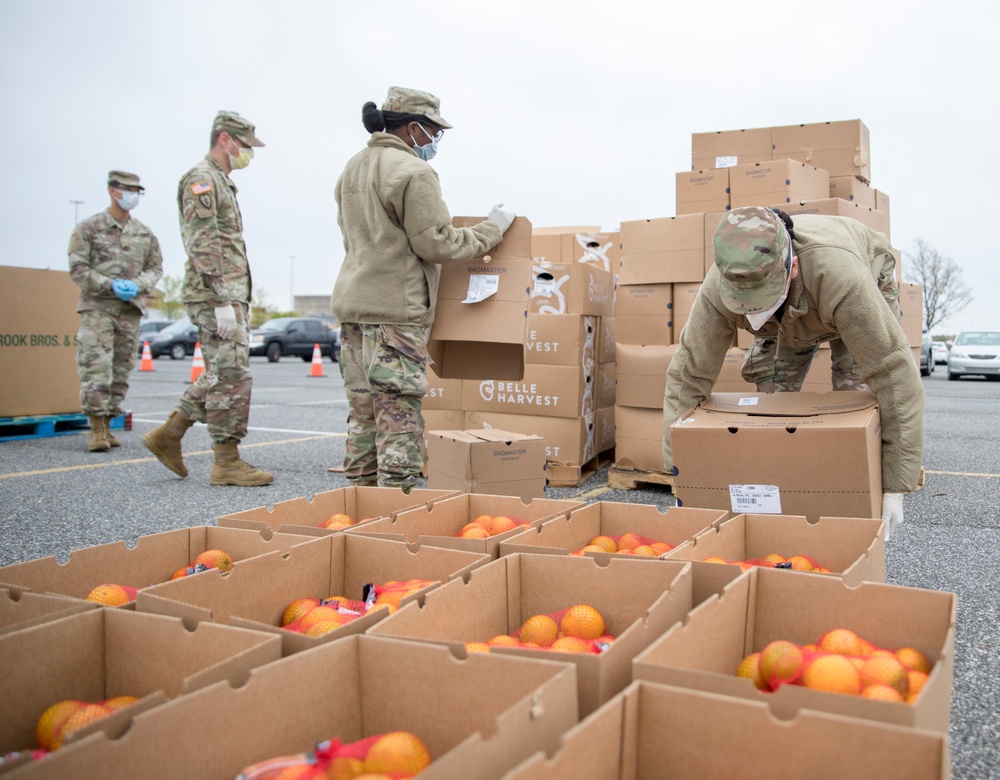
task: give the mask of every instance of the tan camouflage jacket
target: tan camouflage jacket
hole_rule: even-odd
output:
[[[922,462],[924,438],[924,392],[911,352],[896,315],[885,302],[896,290],[891,277],[894,264],[886,237],[849,218],[811,215],[793,217],[796,236],[792,246],[799,259],[799,275],[792,281],[780,326],[774,319],[755,335],[778,338],[780,344],[804,347],[840,337],[860,368],[860,375],[878,399],[881,419],[883,491],[903,493],[916,489]],[[751,330],[745,317],[727,310],[718,293],[719,270],[713,265],[701,287],[676,352],[668,367],[665,396],[663,449],[665,470],[673,470],[668,427],[683,413],[697,406],[710,394],[737,329]],[[885,295],[873,280],[881,278],[886,290]]]
[[[183,176],[178,185],[178,204],[182,239],[187,255],[182,293],[183,303],[203,302],[214,306],[235,302],[249,303],[252,287],[252,281],[242,232],[243,224],[236,196],[236,186],[214,158],[208,153],[203,160]]]
[[[380,132],[372,135],[365,149],[349,160],[335,188],[339,225],[343,235],[345,254],[332,294],[332,311],[340,322],[379,324],[416,324],[426,326],[433,322],[442,262],[467,260],[488,251],[501,242],[502,232],[495,223],[486,221],[469,228],[455,228],[442,195],[437,173],[396,136]]]
[[[68,251],[70,276],[81,289],[77,312],[97,310],[115,314],[130,306],[145,314],[144,296],[153,290],[162,275],[162,258],[158,240],[149,228],[130,215],[123,226],[113,217],[109,208],[80,222],[71,234]],[[111,291],[111,284],[117,278],[133,281],[140,291],[130,302],[123,302]]]

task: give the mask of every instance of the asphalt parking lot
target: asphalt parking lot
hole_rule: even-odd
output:
[[[122,539],[130,543],[144,535],[196,525],[213,524],[219,515],[346,486],[343,476],[326,470],[342,462],[346,432],[347,406],[337,365],[324,360],[325,378],[309,378],[310,364],[293,358],[272,364],[253,358],[254,385],[250,432],[240,451],[252,463],[275,474],[274,484],[261,488],[211,487],[208,480],[212,462],[211,445],[205,426],[196,425],[183,441],[190,477],[180,480],[156,461],[139,442],[139,436],[162,422],[188,384],[191,362],[164,359],[154,361],[154,372],[134,372],[126,405],[133,413],[133,431],[118,434],[123,446],[108,453],[87,453],[86,433],[0,443],[0,566],[53,554],[63,561],[73,549]],[[898,585],[955,592],[959,599],[951,725],[951,749],[954,778],[1000,778],[1000,574],[1000,383],[971,378],[949,382],[940,366],[932,376],[923,380],[926,393],[925,488],[905,498],[906,523],[888,545],[888,582]],[[547,490],[549,497],[654,504],[663,509],[674,504],[667,488],[645,487],[628,492],[608,488],[606,467],[578,487]]]

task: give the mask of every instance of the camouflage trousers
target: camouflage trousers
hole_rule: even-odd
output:
[[[222,443],[242,440],[246,436],[250,408],[252,381],[249,365],[249,348],[248,305],[234,304],[237,322],[242,330],[231,340],[223,340],[217,335],[214,308],[207,304],[195,303],[184,306],[191,320],[198,327],[200,344],[206,368],[181,398],[178,407],[196,421],[206,423],[213,443]]]
[[[84,413],[90,416],[117,416],[122,413],[122,404],[128,388],[128,379],[137,359],[140,312],[132,305],[123,305],[120,313],[114,314],[104,311],[92,310],[81,312],[81,322],[77,337],[77,361],[81,403]]]
[[[349,428],[344,461],[345,475],[353,485],[371,485],[401,487],[405,490],[412,488],[421,472],[424,461],[424,419],[421,411],[422,399],[428,388],[426,369],[428,358],[425,327],[413,325],[382,325],[342,323],[340,369],[350,407]]]

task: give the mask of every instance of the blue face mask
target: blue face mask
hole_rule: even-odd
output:
[[[434,136],[431,136],[423,126],[419,125],[424,134],[430,139],[430,143],[423,145],[417,145],[415,140],[410,133],[411,140],[414,144],[413,150],[419,158],[427,162],[434,158],[437,152],[438,143],[443,135],[443,130]]]

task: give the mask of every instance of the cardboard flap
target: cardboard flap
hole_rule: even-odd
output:
[[[878,406],[874,395],[868,391],[820,393],[814,392],[780,393],[714,393],[698,407],[708,411],[744,414],[750,416],[764,416],[787,417],[839,414],[857,411]]]

